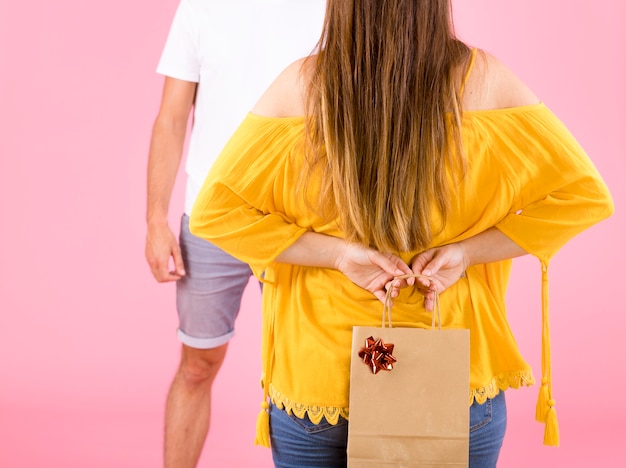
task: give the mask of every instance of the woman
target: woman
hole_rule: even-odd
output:
[[[293,64],[281,74],[237,130],[210,173],[192,213],[191,230],[247,263],[264,283],[263,378],[265,392],[270,398],[270,436],[276,466],[345,466],[352,325],[378,325],[386,287],[394,287],[394,325],[429,328],[434,291],[439,292],[444,327],[470,329],[470,467],[495,467],[507,423],[503,391],[534,383],[532,371],[521,355],[506,321],[505,294],[512,258],[530,253],[540,260],[546,286],[548,262],[557,250],[576,234],[613,213],[609,192],[590,160],[564,126],[522,82],[494,57],[466,46],[453,36],[449,0],[329,0],[319,54]],[[558,444],[550,377],[549,336],[544,334],[544,360],[538,418],[547,424],[546,443]],[[431,280],[404,283],[392,278],[410,272],[429,276]],[[486,406],[493,411],[489,425],[482,420]],[[547,304],[544,300],[544,332],[547,328]],[[265,431],[261,418],[259,437]]]

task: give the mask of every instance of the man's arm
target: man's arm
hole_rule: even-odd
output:
[[[185,274],[181,253],[176,237],[168,225],[168,212],[171,195],[182,156],[188,119],[193,106],[197,83],[166,77],[159,112],[153,126],[148,163],[147,186],[147,210],[146,215],[147,231],[145,255],[154,277],[158,282],[176,281]],[[170,272],[169,265],[170,256],[173,261],[174,269]]]

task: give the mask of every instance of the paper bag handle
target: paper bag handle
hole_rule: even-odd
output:
[[[391,302],[391,292],[393,288],[389,288],[387,291],[383,308],[382,321],[382,328],[386,328],[386,322],[390,328],[392,328],[392,318],[391,311],[392,307]],[[437,328],[441,331],[441,318],[439,296],[438,292],[435,290],[434,303],[434,308],[432,314],[432,319],[431,328],[435,329],[437,323]],[[416,274],[405,274],[394,278],[394,281],[411,278],[421,278],[431,280],[428,276]]]

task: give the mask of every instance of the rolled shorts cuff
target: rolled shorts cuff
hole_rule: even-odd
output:
[[[231,340],[235,333],[234,330],[224,335],[218,337],[206,338],[202,338],[192,337],[184,333],[182,330],[178,329],[177,333],[180,341],[184,344],[190,347],[198,349],[210,349],[218,347],[227,343]]]

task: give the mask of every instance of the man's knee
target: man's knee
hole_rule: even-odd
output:
[[[199,349],[183,345],[180,367],[179,372],[188,384],[194,384],[211,383],[217,374],[224,360],[228,344],[209,349]]]

